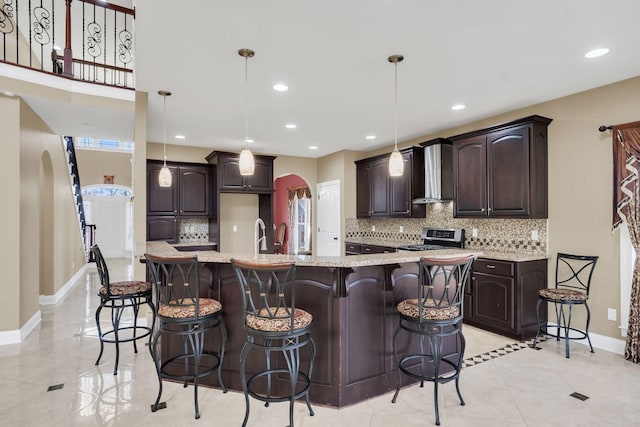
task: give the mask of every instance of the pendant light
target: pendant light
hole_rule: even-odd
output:
[[[394,138],[395,142],[394,149],[389,159],[389,175],[393,177],[403,175],[404,164],[404,160],[398,149],[397,140],[397,64],[404,59],[402,55],[392,55],[388,57],[388,61],[394,64],[395,71],[394,98]]]
[[[166,153],[166,97],[171,96],[171,92],[163,90],[161,90],[157,93],[163,97],[163,146],[164,162],[163,166],[160,171],[159,176],[159,187],[171,187],[172,183],[172,177],[171,172],[167,166],[166,161],[167,158]]]
[[[238,52],[240,56],[245,57],[245,140],[244,138],[245,145],[239,156],[239,164],[240,174],[245,176],[254,174],[255,164],[253,155],[248,146],[249,139],[248,136],[248,58],[253,57],[256,53],[250,49],[240,49]]]

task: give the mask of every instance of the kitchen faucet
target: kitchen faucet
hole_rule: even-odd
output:
[[[265,224],[261,218],[257,218],[254,225],[254,256],[257,256],[259,252],[258,248],[261,242],[260,250],[267,250],[266,239],[266,229]],[[259,238],[259,231],[258,226],[260,226],[262,236]]]

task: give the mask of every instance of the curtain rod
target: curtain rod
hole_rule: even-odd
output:
[[[606,126],[602,125],[597,129],[601,132],[605,132],[606,130],[610,130],[614,127],[610,125]]]

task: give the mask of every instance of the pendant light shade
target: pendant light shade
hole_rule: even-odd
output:
[[[241,176],[254,175],[255,165],[253,155],[248,146],[249,139],[248,134],[248,58],[253,57],[256,53],[250,49],[240,49],[238,52],[240,56],[245,57],[245,141],[244,139],[245,145],[240,154],[239,161],[239,168]]]
[[[389,159],[389,175],[394,177],[403,175],[404,165],[404,160],[398,149],[397,142],[397,64],[404,59],[402,55],[393,55],[388,57],[388,61],[394,64],[395,71],[394,88],[394,142],[395,140],[394,149]]]
[[[166,160],[167,156],[166,155],[166,97],[171,95],[171,92],[162,90],[157,93],[163,97],[163,148],[164,162],[163,166],[160,171],[159,176],[159,187],[171,187],[172,183],[172,177],[170,169],[167,167]]]

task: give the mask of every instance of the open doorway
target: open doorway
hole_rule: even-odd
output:
[[[312,242],[311,238],[312,234],[312,218],[311,191],[306,181],[297,175],[290,174],[277,178],[274,182],[274,233],[279,224],[285,224],[285,228],[284,239],[282,247],[285,254],[311,254]]]

